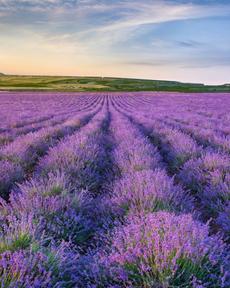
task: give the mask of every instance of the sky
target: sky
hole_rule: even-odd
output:
[[[212,84],[219,84],[230,83],[230,0],[188,0],[126,0],[122,1],[104,0],[0,0],[0,72],[8,74],[61,75],[98,76],[111,76],[137,78],[156,79]]]

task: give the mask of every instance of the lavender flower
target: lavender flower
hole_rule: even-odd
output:
[[[125,209],[129,209],[140,212],[145,211],[151,212],[161,210],[168,210],[181,211],[185,210],[190,211],[193,209],[193,202],[192,198],[187,195],[180,186],[176,186],[173,184],[173,180],[168,177],[164,171],[158,170],[154,171],[148,170],[143,171],[129,174],[124,177],[116,182],[114,188],[114,195],[112,199],[116,204]]]
[[[218,238],[209,236],[208,226],[193,220],[191,215],[184,215],[176,216],[167,212],[157,212],[145,216],[134,218],[130,218],[128,224],[123,227],[117,228],[113,236],[111,251],[105,262],[115,274],[114,277],[118,277],[121,282],[133,283],[134,287],[138,287],[142,286],[147,287],[169,287],[172,285],[179,287],[186,284],[189,288],[193,277],[199,279],[205,287],[210,287],[214,286],[227,287],[227,283],[222,284],[221,280],[228,267],[224,266],[224,272],[221,265],[225,265],[225,247],[222,241]]]

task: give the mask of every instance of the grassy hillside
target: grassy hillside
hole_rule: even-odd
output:
[[[217,86],[211,86],[200,84],[183,83],[172,81],[150,80],[130,79],[126,78],[92,77],[48,76],[23,76],[5,75],[0,72],[0,90],[38,90],[61,91],[170,91],[193,92],[230,92],[230,85],[226,84]]]

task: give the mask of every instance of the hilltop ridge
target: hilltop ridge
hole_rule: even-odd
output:
[[[70,92],[97,91],[105,92],[108,91],[146,91],[161,91],[184,92],[230,92],[230,85],[226,84],[220,85],[207,85],[200,83],[185,83],[177,81],[157,80],[126,78],[110,77],[66,76],[51,76],[7,75],[0,73],[1,76],[5,76],[0,78],[0,90],[2,91],[6,90],[39,91],[66,91]]]

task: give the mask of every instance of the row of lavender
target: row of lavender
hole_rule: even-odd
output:
[[[70,113],[67,121],[49,128],[47,132],[37,131],[31,141],[29,135],[18,137],[1,149],[1,163],[12,163],[12,173],[4,173],[10,177],[2,178],[3,196],[11,194],[8,201],[1,200],[0,217],[0,263],[1,287],[153,287],[230,287],[229,265],[229,248],[220,236],[214,233],[221,228],[218,222],[203,224],[209,216],[199,200],[204,191],[203,185],[199,190],[191,189],[183,180],[186,166],[191,173],[195,173],[192,166],[188,168],[186,164],[191,160],[199,160],[204,153],[217,153],[199,143],[193,135],[165,119],[167,98],[172,97],[172,108],[169,116],[186,105],[188,99],[181,95],[143,94],[138,93],[120,96],[116,94],[106,96],[98,95],[88,101],[92,104],[76,116]],[[218,123],[225,120],[223,116],[220,120],[215,112],[213,117]],[[15,171],[19,171],[20,178],[13,178]],[[229,164],[228,154],[224,154],[227,163]],[[194,108],[194,116],[199,111]],[[205,178],[206,173],[201,173]],[[17,185],[11,185],[19,181]]]
[[[91,105],[95,98],[101,97],[100,95],[93,93],[89,93],[86,97],[86,95],[80,93],[76,94],[60,93],[35,93],[37,94],[26,92],[22,93],[14,92],[4,92],[0,94],[0,104],[1,114],[0,118],[1,124],[1,132],[4,130],[9,130],[12,128],[19,128],[31,124],[33,124],[50,119],[55,116],[59,115],[60,113],[63,114],[72,110],[75,112],[84,108]]]
[[[137,115],[138,105],[132,112],[132,118],[123,104],[123,97],[120,102],[113,96],[115,109],[120,112],[114,112],[114,134],[118,144],[114,152],[114,157],[119,173],[119,179],[115,182],[111,197],[112,207],[121,218],[117,226],[108,238],[108,246],[96,255],[97,263],[101,263],[105,274],[103,278],[98,277],[98,282],[107,281],[101,287],[109,287],[108,282],[113,287],[226,287],[230,286],[229,271],[229,248],[218,235],[210,235],[209,225],[199,221],[196,198],[183,188],[180,184],[175,185],[174,179],[167,175],[167,163],[163,164],[164,154],[162,158],[150,139],[144,137],[146,130],[144,126],[140,124],[141,115]],[[137,117],[139,122],[133,121]]]
[[[62,95],[62,96],[54,94],[42,94],[38,99],[32,94],[19,94],[17,99],[16,94],[9,93],[0,95],[1,105],[1,113],[0,146],[2,146],[12,141],[18,136],[37,131],[45,127],[47,127],[61,123],[67,119],[70,115],[74,115],[84,110],[91,109],[91,105],[95,102],[100,101],[99,95],[91,94],[86,97],[81,95],[76,95],[72,96],[68,95]]]
[[[108,113],[105,98],[101,97],[101,102],[87,114],[80,115],[69,124],[71,128],[81,126],[78,130],[66,129],[72,133],[63,133],[63,139],[50,148],[44,156],[39,159],[30,178],[11,190],[9,201],[1,200],[0,249],[0,281],[1,287],[74,287],[77,275],[75,269],[80,254],[93,234],[94,228],[87,208],[94,194],[99,193],[105,175],[104,171],[106,158],[102,143],[104,131],[108,120]],[[40,146],[35,146],[32,156],[36,153]],[[65,124],[58,128],[66,130]],[[26,164],[31,160],[30,156],[24,163]],[[49,137],[55,137],[53,130]],[[26,154],[22,153],[23,157],[19,159],[24,160]]]
[[[193,119],[191,113],[191,107],[184,104],[179,106],[179,110],[173,101],[167,115],[167,109],[162,109],[161,113],[158,113],[156,107],[142,113],[133,113],[129,109],[129,113],[137,122],[141,124],[146,133],[151,139],[160,149],[164,159],[168,164],[169,171],[176,176],[176,180],[183,183],[190,192],[196,199],[197,207],[201,214],[201,218],[205,221],[212,219],[212,228],[216,231],[220,231],[225,234],[226,239],[230,237],[230,200],[229,196],[230,186],[230,137],[227,131],[229,113],[227,104],[230,100],[226,95],[222,95],[215,99],[215,95],[210,95],[212,107],[221,100],[225,100],[225,110],[222,109],[221,120],[216,117],[217,112],[209,107],[203,110],[203,114],[210,114],[210,118],[203,117],[197,117],[195,109]],[[200,97],[207,98],[207,105],[210,100],[207,95]],[[190,112],[186,114],[187,109]]]
[[[83,104],[79,107],[76,103],[69,111],[65,111],[60,115],[51,120],[46,123],[43,121],[38,123],[42,126],[37,126],[31,125],[28,130],[28,125],[25,125],[21,128],[26,128],[18,135],[13,130],[9,131],[9,135],[7,143],[0,148],[0,197],[7,198],[10,190],[15,182],[19,182],[31,175],[36,164],[39,158],[45,154],[51,146],[53,146],[64,137],[73,133],[77,129],[86,123],[100,108],[103,97],[99,98],[97,95],[96,99],[91,99],[91,105],[89,105],[87,97]],[[2,132],[0,135],[4,137],[6,133]]]

